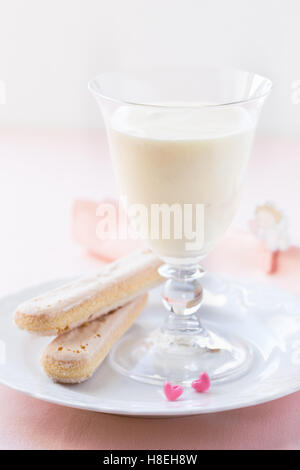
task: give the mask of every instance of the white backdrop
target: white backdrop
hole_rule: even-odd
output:
[[[262,133],[282,135],[298,135],[300,130],[300,105],[291,104],[292,82],[300,79],[300,0],[48,0],[0,0],[0,78],[6,82],[7,103],[0,105],[0,126],[28,126],[80,128],[98,127],[102,125],[100,114],[87,89],[87,80],[103,70],[122,69],[132,66],[169,66],[224,65],[247,69],[270,77],[274,82],[274,89],[263,114],[260,128]]]

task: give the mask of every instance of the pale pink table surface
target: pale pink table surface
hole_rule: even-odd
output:
[[[101,262],[89,256],[70,240],[70,211],[73,199],[81,197],[98,200],[117,193],[104,136],[95,132],[40,132],[16,130],[0,132],[0,190],[1,212],[0,253],[0,294],[4,294],[35,283],[96,269]],[[176,419],[137,419],[71,409],[36,400],[0,385],[0,449],[216,449],[300,449],[300,392],[273,402],[241,410]],[[240,212],[235,221],[235,226],[245,227],[255,204],[265,200],[274,200],[289,216],[292,241],[300,246],[300,230],[299,209],[300,141],[287,141],[272,139],[264,139],[257,142],[251,162]],[[237,242],[246,247],[248,242],[233,230],[224,240],[206,262],[206,267],[218,272],[249,278],[265,278],[257,263],[243,249],[241,256],[237,255]],[[298,251],[291,251],[278,274],[268,280],[300,295]]]

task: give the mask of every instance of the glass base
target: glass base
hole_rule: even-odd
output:
[[[176,384],[189,384],[198,377],[201,372],[206,371],[213,382],[223,382],[233,380],[248,371],[252,362],[252,351],[248,344],[239,339],[233,337],[225,338],[212,331],[204,329],[197,335],[173,335],[163,329],[155,330],[147,334],[143,328],[135,326],[130,334],[121,339],[114,347],[110,354],[110,360],[114,369],[124,375],[138,381],[151,384],[162,385],[166,380]]]

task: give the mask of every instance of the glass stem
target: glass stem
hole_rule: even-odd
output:
[[[194,335],[203,335],[205,332],[202,326],[197,312],[201,305],[203,300],[203,289],[200,280],[205,273],[203,269],[196,265],[183,267],[166,264],[161,267],[159,271],[162,276],[167,278],[164,287],[162,298],[163,302],[169,313],[169,314],[162,328],[162,333],[175,337],[180,337],[182,342],[183,336],[188,336],[190,341],[190,337]]]

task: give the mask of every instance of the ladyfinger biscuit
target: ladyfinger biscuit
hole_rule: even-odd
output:
[[[118,308],[162,281],[158,271],[161,261],[148,250],[138,250],[138,251],[105,266],[95,275],[82,278],[22,303],[16,310],[14,316],[15,324],[20,328],[41,335],[57,335],[69,330]]]
[[[143,294],[125,305],[114,311],[91,322],[82,325],[68,332],[62,334],[57,337],[47,346],[42,355],[41,360],[41,364],[46,374],[56,382],[65,383],[79,383],[88,379],[95,371],[104,359],[113,345],[132,324],[145,306],[147,301],[147,294]]]

